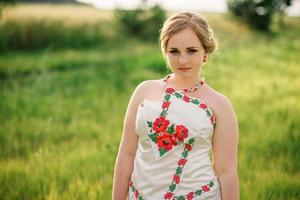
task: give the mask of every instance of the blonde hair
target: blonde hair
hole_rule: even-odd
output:
[[[217,42],[215,38],[213,37],[213,33],[208,24],[208,23],[205,18],[197,14],[192,12],[182,11],[183,12],[179,12],[172,16],[167,19],[164,23],[160,33],[160,40],[161,50],[164,56],[165,56],[166,50],[168,43],[169,39],[176,33],[187,28],[191,28],[196,34],[198,37],[204,48],[206,53],[209,54],[213,53],[216,50],[217,46]]]

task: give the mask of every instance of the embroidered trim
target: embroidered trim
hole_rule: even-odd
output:
[[[211,191],[211,189],[215,184],[213,180],[212,180],[207,184],[202,186],[198,189],[194,191],[190,192],[187,194],[186,195],[174,196],[173,200],[191,200],[204,194],[210,191]]]
[[[196,85],[190,88],[181,89],[180,91],[185,92],[193,92],[197,90],[203,85],[205,81],[203,77]],[[163,81],[167,86],[168,84],[167,82],[168,80],[171,76],[171,74],[168,74],[168,75],[164,77]]]
[[[215,129],[216,122],[214,117],[212,113],[209,109],[207,105],[199,100],[185,95],[179,92],[175,91],[175,89],[169,87],[165,90],[165,94],[163,98],[162,109],[161,115],[154,120],[154,122],[147,121],[148,126],[150,129],[148,135],[152,141],[156,144],[159,152],[160,158],[168,152],[168,151],[172,150],[173,146],[176,146],[184,143],[184,139],[188,137],[188,129],[183,125],[179,125],[171,124],[170,126],[170,121],[166,119],[171,102],[170,103],[171,94],[187,103],[192,103],[196,105],[200,108],[204,110],[209,118],[212,125]]]
[[[177,167],[171,183],[168,190],[164,196],[164,199],[170,199],[174,196],[174,192],[176,188],[176,187],[180,182],[181,181],[180,177],[182,173],[184,167],[188,160],[187,158],[189,153],[192,149],[193,145],[195,141],[194,138],[192,138],[186,143],[183,151],[179,161],[178,160],[178,165]]]
[[[174,196],[174,193],[170,192],[165,194],[165,199],[170,200],[168,199],[177,200],[193,200],[193,199],[202,195],[203,195],[211,190],[215,185],[214,180],[212,180],[207,184],[199,187],[199,188],[184,195],[176,196]],[[131,191],[134,195],[135,200],[145,200],[135,187],[132,181],[130,181],[129,184],[129,192]],[[186,161],[179,161],[178,163],[179,165],[179,162],[182,162],[181,165],[184,165]]]
[[[202,186],[198,189],[187,194],[186,195],[174,196],[175,191],[177,186],[180,182],[183,169],[188,160],[187,158],[189,154],[193,147],[195,140],[194,138],[189,139],[186,143],[184,140],[188,137],[189,131],[184,125],[178,124],[180,125],[170,124],[169,120],[166,118],[171,102],[170,103],[171,94],[187,103],[192,103],[196,105],[205,111],[210,120],[211,124],[215,127],[216,121],[212,113],[206,104],[198,99],[190,97],[172,88],[168,87],[165,91],[165,93],[162,104],[162,111],[159,116],[153,121],[147,121],[148,126],[150,130],[148,134],[152,142],[156,143],[160,156],[160,157],[167,153],[168,151],[172,150],[173,146],[183,144],[185,145],[177,166],[177,167],[167,191],[164,196],[165,200],[175,199],[178,200],[191,200],[195,197],[199,196],[206,192],[210,191],[210,188],[214,186],[213,181],[206,185]],[[129,186],[131,190],[134,194],[136,200],[143,200],[143,198],[136,189],[133,185],[132,181],[129,181]]]
[[[148,135],[150,138],[157,146],[160,156],[162,156],[172,149],[173,147],[184,143],[184,139],[188,137],[188,130],[184,125],[180,125],[170,124],[170,122],[166,117],[168,113],[168,109],[171,103],[170,101],[171,95],[168,93],[173,91],[167,88],[162,105],[162,111],[159,117],[156,118],[154,122],[148,121],[147,122],[149,129],[150,127],[150,133],[149,131]]]
[[[138,191],[134,186],[132,181],[130,181],[129,184],[129,189],[131,189],[132,193],[133,193],[136,200],[144,200],[144,199]]]
[[[168,91],[170,95],[171,94],[187,103],[192,103],[198,106],[205,111],[210,120],[210,121],[214,128],[215,128],[216,124],[216,120],[213,114],[207,105],[207,104],[196,98],[193,98],[182,93],[183,92],[174,91],[176,90],[172,88],[168,88],[167,87],[166,92]]]

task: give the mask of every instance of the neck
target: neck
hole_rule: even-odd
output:
[[[179,76],[175,74],[172,74],[169,81],[170,83],[171,84],[178,89],[181,89],[190,88],[198,84],[200,81],[201,80],[199,75],[197,75],[190,77]]]

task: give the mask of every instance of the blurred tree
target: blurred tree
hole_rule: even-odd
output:
[[[291,5],[293,0],[227,0],[228,7],[231,12],[235,15],[243,19],[252,27],[259,30],[265,31],[269,31],[271,22],[272,22],[272,18],[275,13],[283,14],[285,9],[289,6]]]
[[[0,17],[1,19],[2,11],[4,7],[5,6],[9,4],[13,4],[17,2],[17,0],[0,0]]]
[[[159,34],[159,30],[163,23],[166,17],[166,14],[164,10],[158,5],[153,6],[149,9],[146,8],[145,1],[143,1],[140,7],[140,8],[133,10],[128,10],[116,9],[115,11],[115,15],[117,20],[120,25],[121,30],[120,31],[124,30],[128,35],[137,37],[143,40],[150,41],[157,41],[158,39]]]
[[[34,2],[39,3],[80,3],[75,0],[18,0],[21,2],[29,2],[36,3]]]
[[[0,0],[0,2],[1,4],[6,3],[15,3],[17,1],[15,0]]]
[[[10,4],[14,4],[18,1],[16,0],[0,0],[0,10],[1,12],[1,8],[2,8],[7,5]]]

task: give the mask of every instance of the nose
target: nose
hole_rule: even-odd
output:
[[[182,65],[187,63],[187,59],[186,56],[187,55],[181,54],[179,58],[179,63],[182,64]]]

